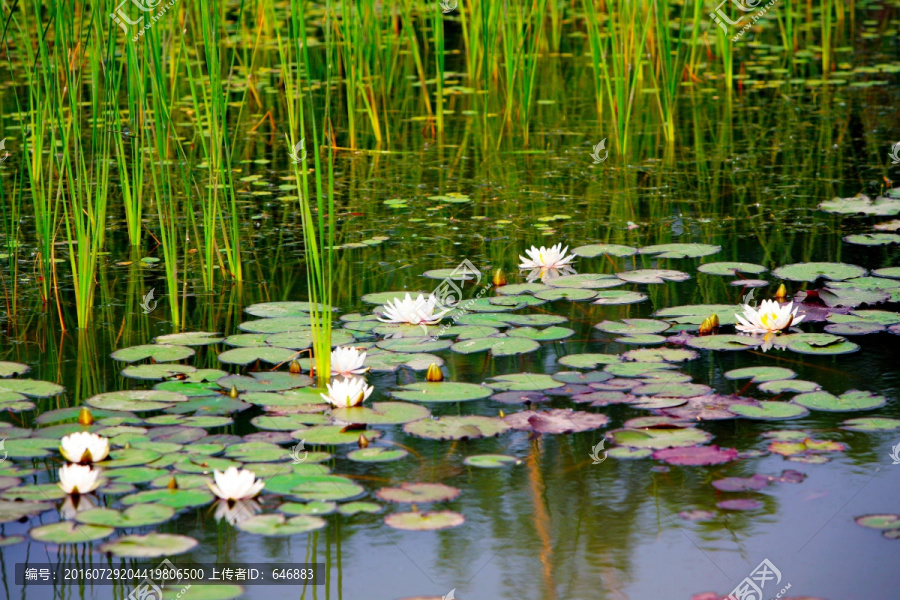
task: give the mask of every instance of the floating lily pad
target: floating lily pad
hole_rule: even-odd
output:
[[[118,538],[101,546],[101,551],[120,557],[148,558],[181,554],[189,551],[198,545],[197,539],[177,534],[151,533],[146,535],[129,535]]]
[[[475,281],[476,285],[480,280],[482,275],[478,272],[469,270],[464,266],[461,270],[458,266],[454,268],[446,268],[429,270],[422,274],[425,277],[438,280],[450,279],[454,281],[463,282]]]
[[[304,476],[299,474],[292,473],[271,477],[265,484],[265,490],[272,493],[290,496],[307,501],[341,501],[359,496],[365,492],[363,487],[344,477],[333,475]]]
[[[298,356],[297,352],[293,350],[284,348],[268,346],[250,347],[236,348],[222,352],[217,357],[219,361],[226,364],[247,365],[258,361],[270,364],[279,364],[288,362]]]
[[[846,420],[841,424],[841,428],[846,430],[867,432],[876,431],[891,431],[900,429],[900,419],[881,417],[865,417]]]
[[[406,424],[402,427],[406,433],[420,437],[439,440],[450,439],[456,440],[495,436],[504,433],[509,429],[509,425],[501,419],[481,416],[448,416],[435,419],[426,419]]]
[[[599,365],[606,365],[620,362],[622,359],[619,355],[605,354],[588,353],[584,354],[575,354],[562,357],[557,360],[562,365],[574,368],[587,369],[592,369]]]
[[[377,347],[387,350],[398,352],[414,353],[425,352],[432,352],[442,350],[451,346],[452,342],[448,340],[434,340],[418,338],[398,338],[396,339],[381,340],[376,343]]]
[[[0,379],[0,393],[5,392],[11,392],[21,394],[25,396],[37,398],[48,398],[62,394],[65,390],[62,386],[51,382],[27,379]]]
[[[171,344],[179,346],[200,346],[216,344],[222,342],[224,338],[222,338],[219,334],[210,332],[184,332],[182,333],[170,334],[159,336],[154,339],[155,343],[167,345]]]
[[[842,263],[822,262],[811,262],[809,263],[798,263],[779,267],[772,272],[775,277],[792,281],[813,282],[820,278],[824,278],[834,281],[838,281],[863,276],[867,273],[864,268],[854,265]]]
[[[54,453],[59,444],[58,440],[52,439],[34,438],[28,439],[6,439],[3,450],[8,458],[37,458],[47,456]]]
[[[504,322],[509,325],[526,326],[533,326],[538,327],[542,326],[559,325],[568,322],[566,318],[558,315],[546,314],[510,314],[499,317]]]
[[[397,399],[421,402],[458,402],[482,399],[491,395],[492,390],[487,387],[468,383],[452,382],[417,382],[404,385],[398,390],[392,391],[391,395]],[[554,381],[554,386],[560,385]]]
[[[181,375],[193,373],[198,369],[188,365],[161,363],[155,363],[153,364],[145,364],[131,365],[122,370],[122,376],[130,378],[144,380],[160,380],[170,378],[176,375]]]
[[[843,238],[845,242],[852,244],[868,246],[876,246],[900,243],[900,235],[893,233],[865,233],[863,234],[855,234],[846,236]]]
[[[485,351],[489,351],[494,356],[508,356],[533,352],[540,348],[540,344],[536,341],[523,337],[490,337],[486,338],[477,338],[460,341],[452,345],[451,350],[460,353],[467,354]]]
[[[229,336],[224,340],[226,345],[238,347],[246,347],[263,346],[267,345],[266,340],[274,334],[266,333],[255,333],[251,334],[237,334]]]
[[[521,464],[522,461],[512,456],[497,454],[483,454],[481,455],[474,455],[466,457],[463,461],[465,465],[483,468],[499,468]]]
[[[233,459],[243,462],[273,462],[283,460],[291,455],[286,450],[276,444],[261,442],[245,442],[245,443],[229,446],[226,450],[224,456]]]
[[[259,333],[274,334],[308,329],[312,324],[311,316],[293,316],[291,317],[285,317],[267,318],[244,322],[238,326],[239,330],[249,333]]]
[[[617,276],[627,282],[643,284],[661,284],[667,281],[678,282],[689,280],[691,276],[681,271],[664,269],[640,269],[626,272],[617,273]]]
[[[604,371],[618,377],[632,378],[637,377],[663,376],[667,377],[670,375],[669,370],[674,368],[674,365],[670,363],[657,363],[629,362],[627,363],[612,363],[604,367]]]
[[[866,195],[861,194],[857,196],[849,198],[838,198],[836,197],[831,200],[820,203],[817,208],[826,212],[838,214],[861,214],[883,216],[891,216],[900,213],[900,200],[895,199],[888,197],[877,197],[874,201]]]
[[[7,378],[16,375],[21,375],[29,371],[30,367],[27,365],[21,363],[5,361],[0,361],[0,377]]]
[[[876,323],[852,322],[845,322],[843,323],[832,323],[824,327],[826,332],[837,335],[867,335],[881,332],[885,330],[886,326]]]
[[[176,345],[164,344],[150,344],[148,345],[140,345],[117,350],[111,354],[111,358],[118,361],[131,363],[146,359],[152,359],[156,362],[169,362],[181,360],[194,355],[195,351],[189,347]]]
[[[695,337],[688,341],[687,345],[697,349],[734,351],[745,350],[756,347],[762,344],[761,339],[750,336],[737,335],[731,334],[724,334],[720,335],[715,335]]]
[[[831,411],[849,411],[868,410],[880,407],[886,403],[886,399],[882,396],[875,395],[867,391],[850,390],[839,397],[823,391],[796,395],[792,401],[800,405],[814,410]]]
[[[635,335],[628,335],[616,338],[614,341],[625,344],[648,345],[653,345],[665,343],[666,339],[664,336],[652,334],[637,334]]]
[[[334,513],[337,509],[337,503],[332,501],[313,501],[304,503],[287,502],[279,506],[278,510],[283,513],[289,515],[324,515]]]
[[[576,288],[597,290],[624,285],[623,281],[614,275],[610,274],[604,274],[584,273],[580,274],[566,275],[551,279],[547,281],[547,285],[553,288],[567,288],[571,289]],[[551,291],[547,289],[535,292],[536,297],[542,297],[541,294]]]
[[[802,406],[788,402],[766,401],[760,401],[755,405],[736,404],[729,407],[730,411],[746,418],[764,420],[782,420],[798,418],[808,415],[808,411]]]
[[[602,291],[598,292],[592,304],[599,305],[621,305],[637,303],[641,302],[647,299],[647,295],[639,292],[629,291],[614,290],[612,291]]]
[[[459,496],[460,489],[439,483],[402,483],[399,487],[393,488],[386,487],[378,490],[375,495],[381,500],[398,503],[412,503],[419,504],[452,500]]]
[[[70,544],[85,543],[107,537],[116,531],[111,527],[88,525],[80,525],[71,521],[61,521],[56,523],[36,527],[30,530],[29,535],[34,539],[45,543],[64,544]]]
[[[716,480],[712,482],[713,487],[721,491],[733,492],[742,491],[757,491],[763,489],[769,485],[768,479],[763,476],[755,475],[751,477],[728,477]]]
[[[159,410],[170,407],[179,402],[186,402],[189,398],[181,393],[156,390],[130,390],[102,393],[87,399],[85,403],[92,407],[114,411],[142,412]]]
[[[182,414],[168,414],[149,418],[144,421],[151,425],[178,425],[188,427],[213,428],[226,426],[232,424],[233,420],[229,417],[208,415],[196,416],[185,416]]]
[[[301,412],[292,414],[265,414],[256,416],[251,419],[251,423],[258,428],[267,431],[292,431],[300,429],[304,429],[307,425],[323,425],[331,422],[331,419],[325,414]]]
[[[22,412],[34,409],[36,405],[31,401],[27,399],[25,395],[14,392],[0,392],[0,411]]]
[[[140,527],[162,523],[167,521],[175,515],[175,509],[169,506],[161,504],[137,504],[129,507],[122,511],[105,508],[99,508],[78,512],[75,518],[80,523],[91,525],[119,528],[132,527]]]
[[[587,387],[587,384],[597,382],[605,381],[613,378],[613,376],[607,372],[597,371],[582,372],[576,371],[560,371],[552,375],[553,379],[568,384],[576,384],[585,387],[589,390],[593,388]],[[548,393],[552,392],[557,395],[559,388],[555,388],[552,390],[548,390]],[[567,393],[559,393],[559,395],[570,395]],[[580,392],[572,392],[575,393],[582,393]]]
[[[536,293],[534,297],[549,301],[567,300],[574,301],[583,301],[592,299],[596,296],[596,292],[590,289],[578,288],[553,287]]]
[[[721,464],[738,459],[738,451],[733,448],[721,448],[714,446],[697,446],[668,448],[659,450],[653,453],[653,459],[662,460],[670,464],[688,466]]]
[[[217,380],[218,385],[225,390],[230,390],[233,386],[240,392],[273,392],[308,386],[312,383],[312,379],[306,375],[283,372],[254,372],[247,375],[231,375]]]
[[[762,502],[752,499],[732,499],[730,500],[725,500],[717,503],[716,506],[725,510],[754,510],[762,507]]]
[[[818,290],[818,297],[829,307],[856,307],[865,304],[876,304],[888,301],[891,297],[891,292],[878,289],[864,289],[839,287],[835,285]]]
[[[542,290],[547,289],[547,285],[540,283],[526,283],[522,284],[511,284],[497,288],[496,293],[503,295],[533,294]]]
[[[713,438],[711,434],[696,428],[661,428],[659,429],[621,429],[613,431],[608,434],[617,444],[637,448],[660,449],[674,447],[687,447],[705,443]]]
[[[384,351],[380,350],[371,350],[367,352],[366,366],[368,366],[372,372],[394,372],[403,367],[418,371],[426,370],[432,364],[436,364],[440,366],[444,364],[444,360],[435,355],[427,353],[400,353]]]
[[[244,594],[244,587],[234,584],[205,584],[203,585],[196,585],[191,588],[191,592],[189,596],[183,594],[181,586],[177,585],[167,586],[163,591],[162,600],[232,600]]]
[[[855,522],[861,526],[879,530],[900,529],[900,515],[896,514],[870,514],[855,518]]]
[[[542,329],[538,329],[531,327],[518,327],[509,329],[505,334],[511,337],[522,337],[539,341],[553,341],[565,339],[575,334],[575,331],[566,327],[553,326]]]
[[[872,271],[872,275],[884,278],[900,279],[900,267],[888,267]]]
[[[313,308],[312,303],[303,301],[282,301],[278,302],[269,302],[253,304],[245,308],[245,312],[253,316],[268,318],[285,317],[306,316]],[[317,308],[324,311],[324,305],[318,303]]]
[[[381,433],[377,430],[358,430],[356,429],[344,430],[345,428],[339,425],[333,425],[331,426],[318,426],[308,429],[294,431],[292,435],[297,439],[302,439],[307,445],[331,445],[354,444],[358,442],[361,435],[367,440],[371,441],[380,437]]]
[[[359,501],[342,504],[338,509],[341,514],[346,516],[350,516],[361,513],[370,514],[381,513],[382,507],[376,503]]]
[[[819,383],[803,380],[792,379],[790,380],[783,380],[767,381],[759,385],[760,390],[768,393],[779,394],[790,391],[791,392],[804,393],[818,391],[820,387]]]
[[[800,339],[796,339],[787,344],[787,348],[792,351],[802,354],[835,355],[851,353],[858,350],[859,346],[842,338],[834,336],[836,339],[828,341],[808,341]],[[830,335],[828,334],[818,334],[821,335]]]
[[[347,459],[357,462],[371,463],[372,462],[390,462],[402,459],[409,454],[407,451],[400,448],[376,447],[364,448],[352,451],[347,454]]]
[[[50,502],[43,501],[35,502],[28,502],[0,499],[0,523],[4,523],[16,521],[54,508],[54,505]]]
[[[267,514],[265,515],[255,515],[239,521],[237,525],[238,529],[253,534],[268,536],[288,536],[325,528],[326,521],[319,517],[308,515],[303,515],[287,518],[281,514]]]
[[[571,252],[576,255],[587,258],[593,258],[602,255],[607,254],[611,256],[620,257],[632,256],[638,252],[636,248],[628,246],[615,244],[594,244],[576,247]]]
[[[619,459],[639,459],[648,457],[652,455],[652,450],[643,448],[637,449],[621,446],[612,448],[607,451],[607,456]]]
[[[709,304],[707,305],[689,305],[670,307],[658,311],[652,316],[665,318],[678,323],[699,325],[704,320],[713,314],[717,315],[722,325],[735,324],[735,313],[742,313],[742,307],[734,305]]]
[[[826,319],[832,323],[861,323],[885,325],[885,326],[900,323],[900,313],[880,310],[853,310],[849,314],[833,313],[827,315]]]
[[[686,243],[671,243],[648,246],[639,249],[639,253],[657,255],[657,258],[693,258],[705,256],[717,253],[721,250],[721,246],[717,246],[708,244]]]
[[[609,419],[606,415],[577,411],[570,409],[552,409],[544,411],[523,411],[505,416],[503,420],[513,428],[520,430],[554,434],[582,432],[596,429],[608,425]]]
[[[367,407],[360,406],[345,408],[332,408],[332,417],[340,421],[357,424],[400,424],[407,423],[428,417],[430,413],[428,409],[422,406],[405,402],[379,402]],[[425,385],[432,385],[428,381]]]
[[[757,366],[737,369],[729,371],[724,374],[727,379],[735,380],[746,379],[750,378],[752,383],[766,382],[770,381],[791,379],[796,377],[796,373],[789,369],[780,367],[764,366]]]
[[[531,373],[521,373],[517,374],[503,375],[493,377],[485,385],[495,390],[518,391],[538,391],[561,387],[561,383],[553,379],[551,375]]]
[[[698,267],[698,271],[708,274],[726,276],[735,276],[738,272],[742,273],[759,274],[767,271],[766,267],[757,264],[742,262],[714,262],[701,265]]]
[[[621,322],[617,321],[604,321],[593,326],[598,330],[609,333],[623,335],[629,335],[652,334],[662,332],[672,326],[667,322],[649,319],[623,319]]]
[[[215,496],[207,490],[200,487],[193,489],[177,489],[173,490],[163,489],[142,491],[122,498],[121,503],[126,506],[149,504],[159,504],[171,507],[176,510],[205,505],[213,501]]]
[[[647,395],[655,395],[667,397],[686,398],[705,395],[711,391],[710,387],[702,384],[692,383],[673,383],[664,382],[660,383],[649,383],[638,386],[629,391],[631,394],[640,396]]]
[[[465,521],[464,515],[450,511],[438,511],[436,512],[414,512],[396,513],[386,516],[384,520],[385,524],[396,529],[415,531],[427,531],[443,529],[455,527],[462,525]]]
[[[669,348],[649,349],[642,349],[630,350],[622,356],[627,360],[641,362],[655,363],[666,362],[681,362],[695,359],[699,355],[691,350],[676,348]]]

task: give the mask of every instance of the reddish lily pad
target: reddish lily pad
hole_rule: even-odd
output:
[[[584,412],[571,409],[551,409],[544,411],[523,411],[505,416],[504,421],[514,429],[544,433],[558,434],[579,432],[593,430],[608,425],[609,417],[601,414]]]
[[[733,448],[721,448],[714,446],[697,446],[668,448],[655,451],[652,458],[665,461],[670,464],[688,466],[720,464],[738,459],[738,451]]]
[[[760,501],[752,499],[732,499],[730,500],[725,500],[717,503],[717,507],[726,510],[735,510],[739,511],[748,510],[754,510],[762,507],[762,503]]]

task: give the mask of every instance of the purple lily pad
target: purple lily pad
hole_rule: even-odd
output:
[[[552,409],[545,411],[524,411],[507,415],[504,419],[507,424],[515,429],[540,433],[551,433],[555,434],[588,431],[608,425],[609,419],[606,415],[577,411],[570,409]]]
[[[572,397],[572,402],[581,403],[591,402],[593,406],[606,406],[612,404],[630,403],[636,399],[636,397],[620,391],[593,391],[589,393],[579,394]]]
[[[737,414],[728,409],[734,405],[742,405],[757,406],[757,402],[751,398],[713,394],[690,398],[685,405],[665,410],[663,414],[687,420],[719,420],[736,418]]]
[[[260,431],[245,436],[243,441],[250,442],[262,442],[276,444],[292,444],[296,443],[296,439],[288,432],[278,431]]]
[[[544,392],[549,396],[573,396],[577,394],[583,394],[595,391],[587,385],[569,384],[564,386],[565,387],[549,389]]]
[[[738,450],[731,448],[723,448],[714,445],[710,446],[693,446],[677,448],[667,448],[654,452],[653,458],[675,465],[693,466],[719,464],[729,462],[737,459]]]
[[[797,316],[805,316],[804,323],[817,322],[823,322],[827,320],[828,315],[833,314],[847,314],[851,312],[852,308],[830,308],[826,306],[806,303],[800,303]]]
[[[601,382],[590,383],[589,386],[594,389],[601,391],[628,391],[644,383],[641,380],[624,378],[614,378]]]
[[[552,378],[557,381],[568,384],[586,384],[605,381],[613,378],[612,374],[602,371],[589,371],[585,372],[573,371],[561,371],[552,375]]]
[[[721,491],[733,492],[738,491],[760,490],[768,486],[770,480],[765,476],[756,474],[750,477],[729,477],[713,481],[712,484],[715,488]]]
[[[550,398],[538,392],[518,391],[507,391],[498,393],[491,396],[491,399],[500,402],[507,404],[521,404],[549,402]]]
[[[718,516],[714,512],[706,510],[695,509],[690,511],[683,511],[677,514],[679,517],[686,520],[700,522],[710,520]]]
[[[754,510],[762,507],[762,503],[759,501],[751,499],[731,499],[718,502],[717,506],[722,509],[729,510]]]

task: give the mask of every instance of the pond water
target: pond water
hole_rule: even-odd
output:
[[[418,108],[398,100],[388,118],[389,146],[362,135],[358,150],[335,153],[335,341],[368,349],[368,406],[406,401],[367,429],[342,429],[378,415],[332,411],[308,391],[312,379],[288,374],[288,363],[309,340],[308,306],[278,303],[308,301],[303,235],[288,150],[265,130],[241,129],[243,155],[234,159],[244,280],[205,291],[197,270],[187,265],[178,297],[184,326],[173,327],[160,248],[152,239],[132,250],[123,215],[113,210],[98,270],[95,309],[89,327],[74,328],[73,278],[61,270],[62,306],[41,304],[28,253],[20,254],[18,315],[3,312],[0,360],[28,365],[29,372],[2,371],[0,391],[21,391],[27,398],[6,395],[1,432],[7,457],[0,465],[0,565],[4,598],[127,598],[136,582],[97,585],[83,577],[53,586],[15,582],[16,564],[51,563],[73,568],[200,563],[323,563],[321,585],[167,585],[165,598],[369,598],[686,599],[718,600],[768,560],[779,577],[764,582],[764,598],[783,597],[895,599],[900,580],[896,566],[900,448],[900,251],[895,240],[868,246],[875,226],[900,212],[888,151],[897,136],[897,59],[870,47],[863,63],[890,67],[875,74],[852,66],[852,48],[836,52],[839,73],[826,81],[802,60],[777,69],[778,53],[744,42],[748,73],[733,95],[716,86],[690,86],[678,97],[675,144],[665,143],[648,98],[638,100],[626,151],[608,119],[597,118],[588,57],[549,52],[540,61],[527,139],[466,90],[464,73],[449,73],[444,135],[433,137]],[[450,272],[464,261],[477,270],[443,329],[385,326],[372,317],[393,294],[433,292]],[[108,481],[73,507],[57,487],[60,437],[83,429],[111,438],[111,462],[99,463]],[[769,348],[758,339],[697,335],[702,321],[716,312],[720,335],[734,335],[734,312],[773,298],[782,282],[803,318],[793,331],[832,335],[787,338],[783,331]],[[526,284],[519,257],[530,248],[560,244],[576,253],[572,266],[581,277]],[[267,483],[255,504],[222,505],[206,489],[214,468],[249,467]],[[154,533],[187,536],[142,556],[116,539]],[[407,530],[390,516],[448,510],[434,531]],[[898,207],[881,215],[850,214],[858,192]],[[130,526],[117,515],[89,513],[93,506],[121,510],[136,503],[149,523]],[[168,341],[158,336],[211,331],[210,340],[170,338],[176,349],[113,352]],[[281,531],[259,515],[319,515]],[[185,397],[99,394],[156,387]],[[445,383],[423,383],[431,363],[441,364]],[[0,164],[7,198],[14,189],[12,163]],[[64,391],[6,383],[20,380],[54,382]],[[465,462],[478,454],[509,457],[486,466]],[[444,484],[411,491],[382,491],[411,483]],[[738,274],[704,264],[745,263]],[[90,406],[94,424],[76,422],[82,406]],[[591,158],[602,139],[609,154],[601,163]],[[361,459],[359,435],[368,436],[368,460]],[[490,284],[499,268],[508,285]],[[20,243],[30,251],[35,241],[26,232]],[[452,29],[447,48],[462,44]]]

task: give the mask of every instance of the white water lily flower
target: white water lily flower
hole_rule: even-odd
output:
[[[404,299],[396,298],[383,306],[383,316],[377,317],[381,322],[398,324],[431,325],[438,323],[443,315],[447,313],[449,308],[435,314],[435,307],[437,303],[437,297],[431,293],[427,299],[421,294],[414,300],[408,292]]]
[[[87,494],[98,488],[101,482],[99,478],[100,474],[100,469],[92,469],[90,465],[68,464],[61,467],[58,472],[59,476],[58,486],[65,492],[72,495],[83,494]]]
[[[331,373],[333,376],[340,375],[346,377],[353,375],[361,375],[369,369],[363,365],[366,358],[366,352],[361,353],[356,347],[344,347],[338,346],[331,352]]]
[[[372,386],[367,386],[365,379],[358,377],[348,378],[334,379],[331,384],[327,384],[328,394],[321,394],[322,398],[335,407],[352,407],[360,404],[371,395],[374,389]]]
[[[539,279],[543,282],[550,280],[563,275],[577,274],[576,270],[570,266],[565,266],[561,268],[534,268],[529,270],[526,280],[529,283]]]
[[[538,248],[534,246],[525,251],[529,258],[519,255],[521,262],[519,269],[558,269],[571,268],[570,262],[576,259],[574,255],[567,255],[568,247],[563,248],[561,243],[549,248],[542,247]]]
[[[109,453],[109,440],[99,435],[87,432],[78,432],[62,437],[60,444],[60,451],[63,457],[68,461],[72,463],[88,463],[101,461],[107,457]]]
[[[251,499],[247,500],[229,501],[220,499],[217,504],[214,517],[218,521],[225,519],[229,524],[234,525],[260,513],[262,509],[261,505],[255,500]]]
[[[252,498],[259,494],[264,485],[264,481],[257,479],[253,471],[229,467],[224,473],[214,469],[215,483],[207,481],[207,485],[216,496],[225,500],[242,500]]]
[[[798,323],[804,319],[805,315],[796,318],[798,308],[794,308],[792,301],[781,307],[778,302],[773,300],[763,300],[758,309],[748,305],[743,305],[744,315],[735,315],[738,322],[736,329],[742,332],[754,334],[765,334],[780,331]]]

